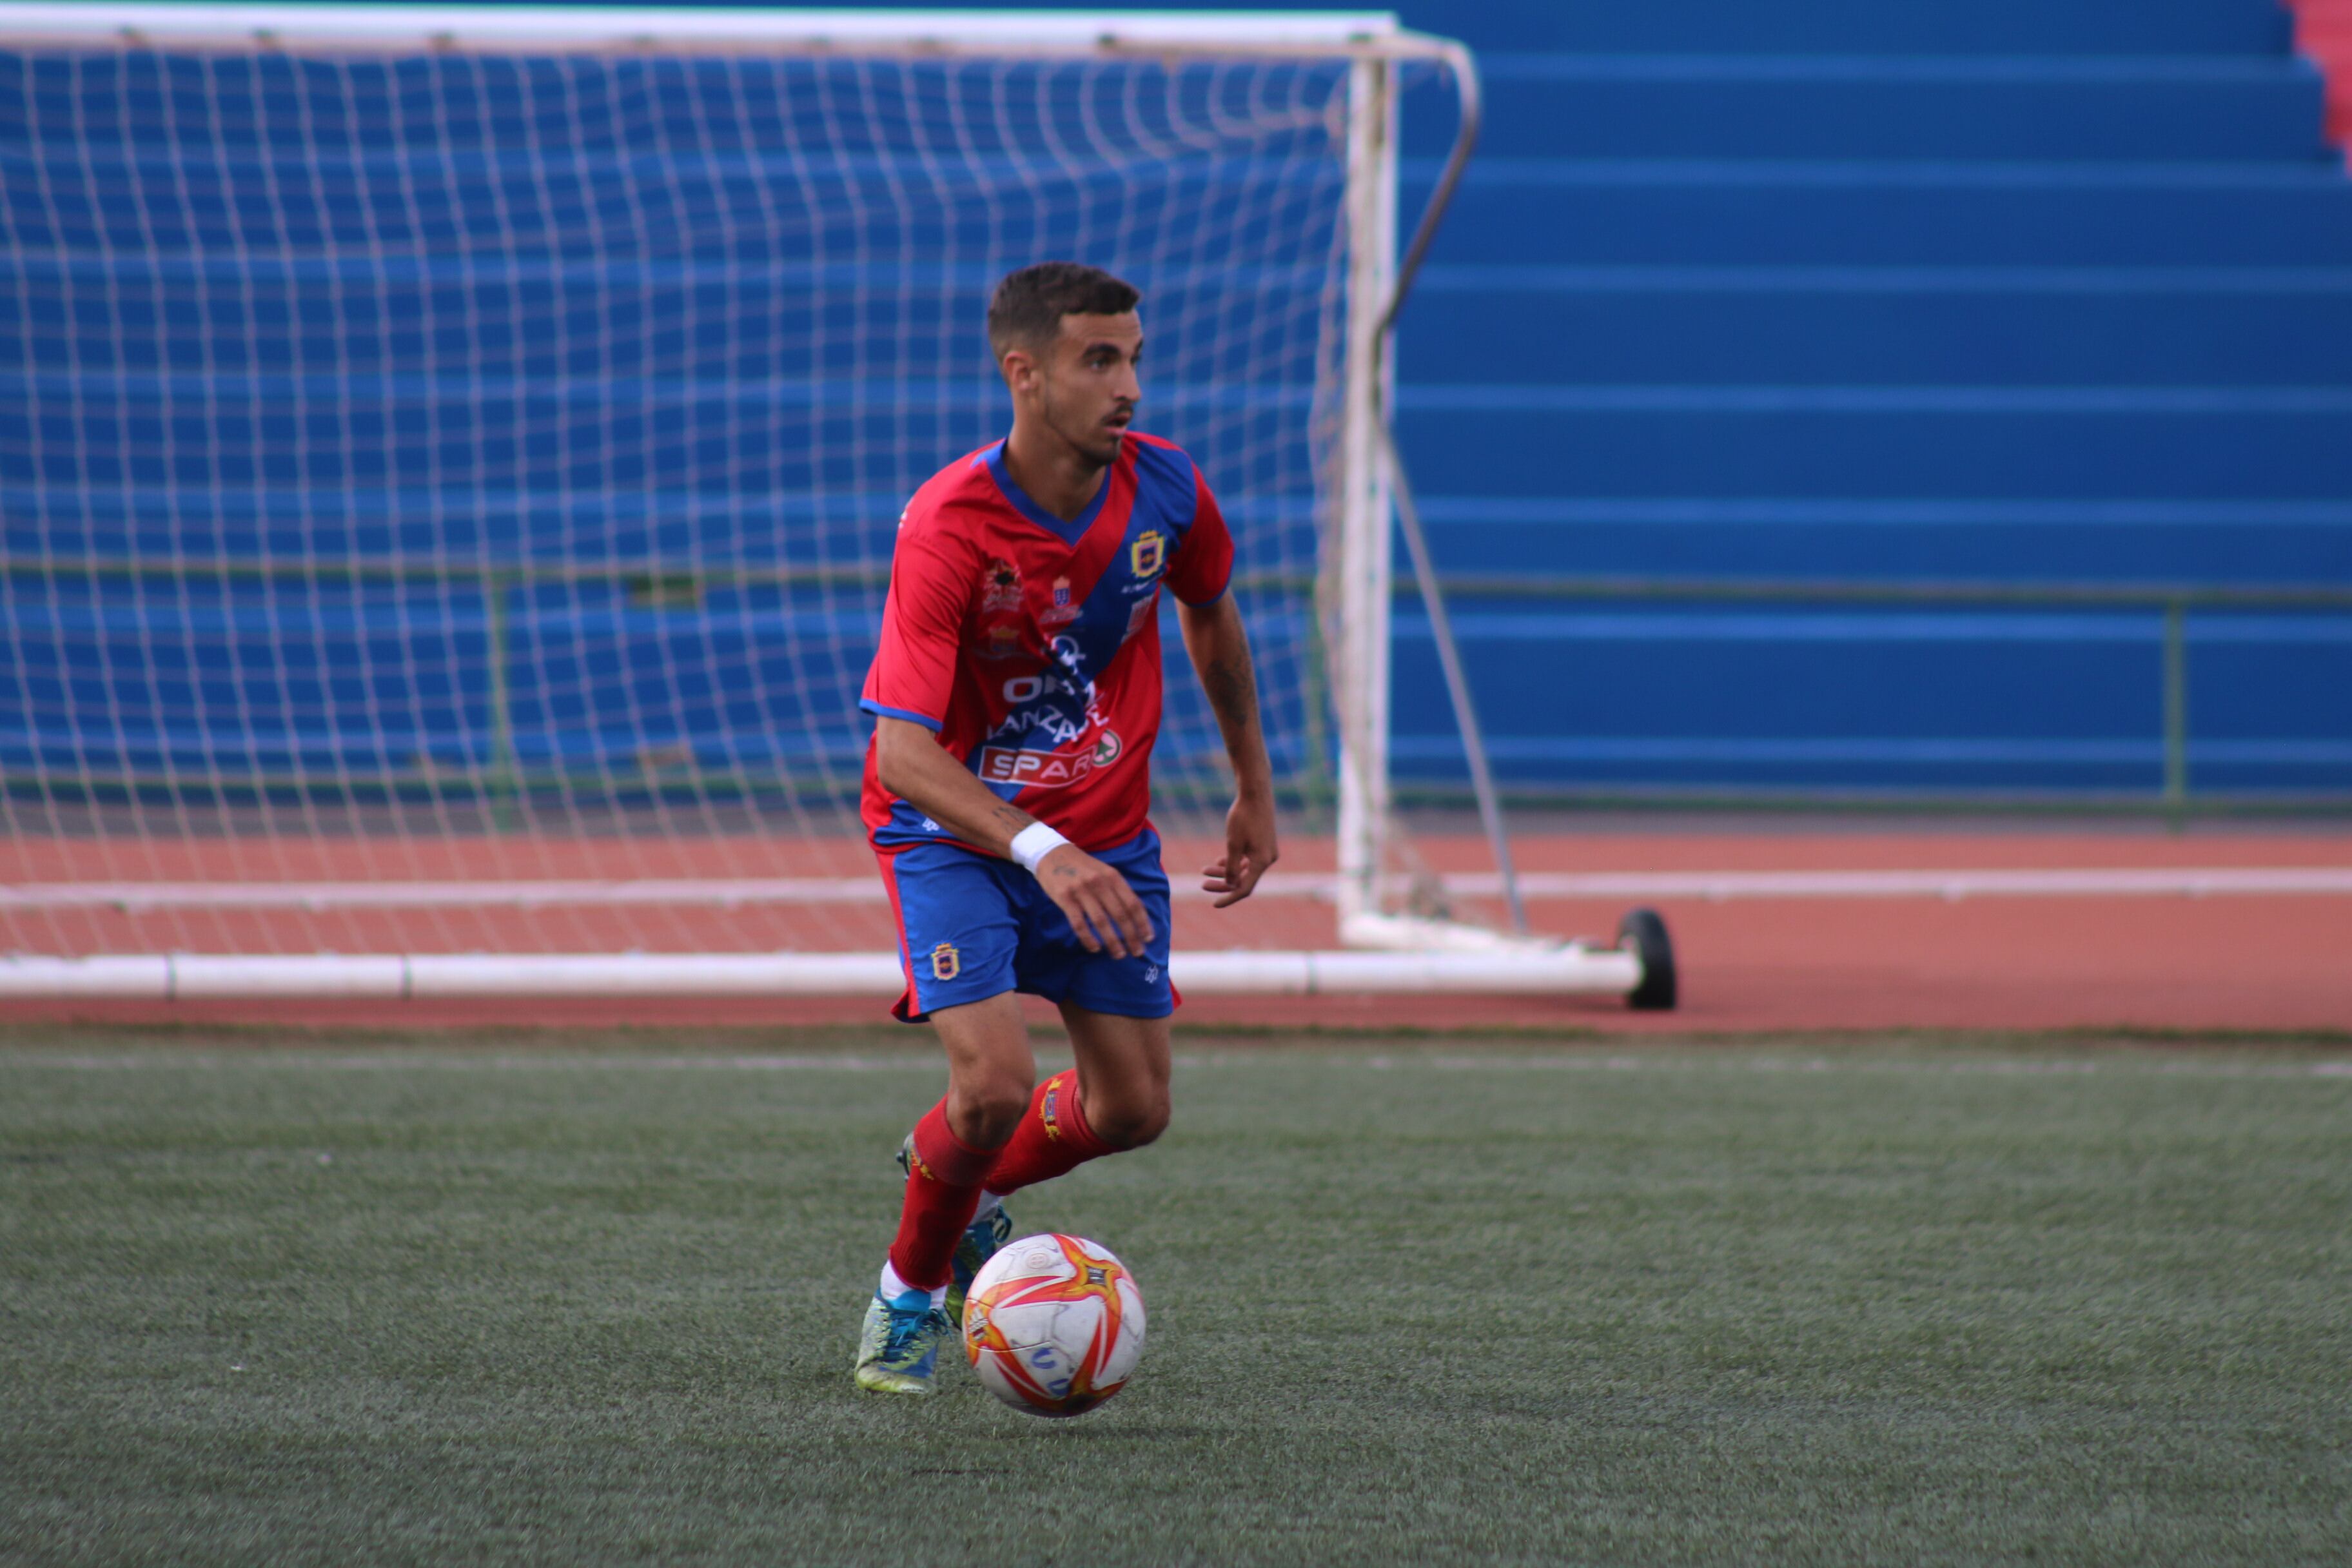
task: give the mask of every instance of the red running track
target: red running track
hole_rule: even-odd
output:
[[[2352,1030],[2352,894],[2296,895],[1821,898],[1737,900],[1654,899],[1676,941],[1683,1004],[1674,1014],[1635,1014],[1596,1001],[1327,999],[1280,1005],[1281,1023],[1542,1026],[1636,1034],[1949,1029]],[[1523,870],[1572,872],[2119,869],[2241,867],[2352,869],[2352,834],[1932,833],[1558,835],[1514,839]],[[1612,935],[1624,903],[1541,901],[1529,907],[1533,925],[1560,934]],[[1444,868],[1482,867],[1484,854],[1474,840],[1423,841],[1430,858]],[[1206,1001],[1190,1011],[1198,1019],[1277,1021],[1265,1005]]]
[[[1951,1029],[2352,1031],[2352,892],[2217,895],[1655,899],[1678,944],[1685,1005],[1672,1015],[1635,1015],[1605,999],[1448,998],[1201,998],[1186,1005],[1179,1023],[1354,1029],[1507,1027],[1637,1035]],[[1911,871],[2283,868],[2352,873],[2352,833],[2210,831],[2174,837],[2141,832],[1601,832],[1529,836],[1515,840],[1525,870],[1558,873]],[[881,1020],[874,1001],[567,1003],[558,999],[455,1005],[11,1003],[0,1019],[216,1020],[404,1027],[498,1023],[592,1026],[803,1025]],[[453,941],[531,951],[580,951],[655,932],[659,943],[740,951],[815,919],[806,909],[775,914],[686,909],[628,916],[572,910],[370,911],[350,916],[339,951],[448,951]],[[1263,900],[1221,913],[1198,900],[1178,902],[1179,948],[1326,945],[1331,939],[1328,907],[1296,897]],[[619,865],[591,847],[540,846],[530,858],[536,874],[646,876],[779,874],[791,858],[721,843],[664,854],[639,842]],[[189,947],[186,915],[89,914],[73,947],[83,952]],[[216,935],[251,952],[316,948],[320,914],[216,916]],[[1548,900],[1531,907],[1538,930],[1607,938],[1628,900]],[[84,871],[68,847],[16,844],[1,862],[11,883]],[[1466,837],[1423,838],[1422,850],[1438,869],[1486,870],[1479,842]],[[1328,869],[1328,843],[1295,844],[1284,873]],[[345,872],[331,853],[278,877],[327,879]],[[1198,866],[1207,847],[1171,842],[1171,871]],[[158,879],[220,869],[194,864],[139,868]],[[809,869],[841,875],[855,860]]]

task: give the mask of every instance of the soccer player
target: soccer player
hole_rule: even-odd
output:
[[[1159,1136],[1170,1116],[1169,886],[1149,812],[1149,765],[1161,715],[1160,589],[1173,595],[1186,649],[1218,720],[1237,785],[1223,856],[1202,872],[1220,909],[1247,897],[1276,856],[1276,815],[1248,641],[1229,586],[1234,546],[1210,487],[1184,451],[1130,427],[1140,398],[1139,290],[1093,267],[1050,261],[1006,276],[988,308],[988,337],[1015,408],[1008,437],[951,464],[919,489],[901,519],[879,643],[860,704],[877,718],[864,777],[863,814],[900,928],[908,985],[895,1015],[931,1022],[949,1060],[948,1094],[919,1120],[899,1152],[908,1172],[900,1221],[864,1324],[855,1379],[877,1393],[925,1394],[972,1275],[1010,1235],[1004,1195]],[[1038,1082],[1017,992],[1058,1004],[1076,1067]]]

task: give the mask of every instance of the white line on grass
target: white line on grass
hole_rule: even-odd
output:
[[[2066,1077],[2111,1076],[2263,1079],[2352,1078],[2352,1061],[2238,1063],[2063,1058],[1972,1058],[1935,1061],[1884,1058],[1850,1058],[1741,1057],[1736,1051],[1702,1057],[1663,1054],[1650,1058],[1625,1057],[1581,1058],[1563,1053],[1529,1053],[1525,1055],[1382,1057],[1364,1058],[1364,1066],[1378,1070],[1418,1066],[1445,1070],[1490,1070],[1523,1067],[1610,1072],[1707,1072],[1772,1074],[1893,1073],[1897,1074]]]
[[[1860,1073],[2054,1077],[2116,1076],[2294,1079],[2352,1078],[2352,1059],[2252,1062],[2153,1060],[2143,1058],[1978,1058],[1936,1060],[1887,1058],[1757,1057],[1732,1047],[1700,1055],[1664,1051],[1637,1055],[1532,1049],[1522,1053],[1478,1055],[1443,1052],[1360,1055],[1311,1052],[1318,1069],[1485,1071],[1526,1068],[1592,1072],[1802,1075]],[[100,1053],[0,1049],[0,1067],[89,1071],[184,1069],[209,1071],[262,1068],[361,1071],[425,1069],[446,1071],[940,1072],[941,1058],[926,1049],[887,1054],[819,1053],[730,1056],[473,1054],[404,1050],[324,1055],[276,1051],[229,1054],[135,1051]],[[1237,1050],[1175,1055],[1175,1065],[1194,1071],[1291,1063],[1307,1052]],[[1040,1057],[1041,1074],[1067,1065]]]
[[[0,1051],[0,1065],[100,1071],[187,1068],[205,1070],[298,1067],[305,1069],[373,1071],[420,1068],[459,1071],[578,1070],[604,1071],[783,1071],[834,1070],[848,1072],[940,1069],[941,1058],[930,1052],[911,1050],[902,1055],[827,1054],[721,1057],[681,1056],[467,1055],[435,1051],[394,1051],[320,1055],[287,1051],[259,1051],[234,1054],[126,1051],[121,1054],[58,1053],[20,1049]]]

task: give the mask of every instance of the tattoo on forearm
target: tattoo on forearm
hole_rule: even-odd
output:
[[[1245,733],[1257,723],[1257,707],[1254,671],[1246,653],[1234,658],[1218,658],[1201,671],[1204,690],[1228,738]]]

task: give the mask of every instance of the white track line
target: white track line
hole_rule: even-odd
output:
[[[836,879],[276,882],[59,882],[0,886],[0,908],[113,907],[131,911],[166,908],[289,909],[298,910],[498,907],[517,908],[636,905],[698,905],[730,909],[754,904],[882,903],[887,899],[878,877]]]
[[[166,909],[302,910],[698,906],[731,910],[752,906],[872,904],[886,901],[878,878],[789,878],[785,879],[330,882],[40,882],[0,885],[0,910],[110,909],[131,913]],[[2324,867],[1530,873],[1518,879],[1525,897],[1544,900],[1966,899],[1986,897],[2352,896],[2352,867]],[[1336,879],[1327,876],[1275,874],[1260,884],[1260,897],[1331,900]],[[1499,896],[1500,878],[1486,872],[1448,877],[1446,889],[1464,896]],[[1207,897],[1180,884],[1181,896]]]
[[[1519,879],[1523,894],[1541,898],[1824,899],[2020,897],[2068,897],[2352,894],[2352,866],[2327,868],[2119,868],[2043,869],[1778,871],[1658,873],[1529,874]],[[1467,893],[1499,893],[1498,877],[1449,879],[1447,888]]]

